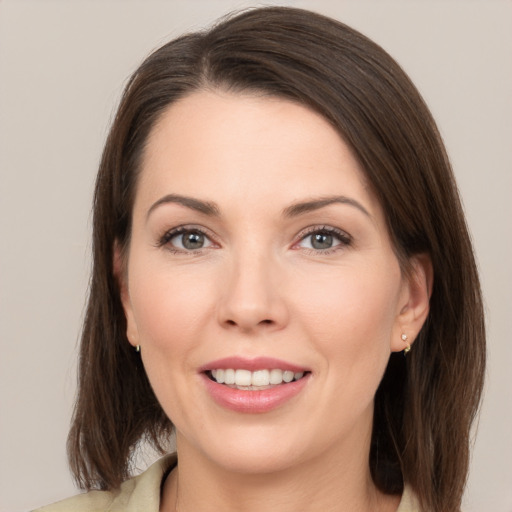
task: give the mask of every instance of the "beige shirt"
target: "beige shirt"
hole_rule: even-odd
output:
[[[165,474],[176,464],[176,457],[175,454],[164,457],[155,463],[140,475],[124,482],[117,491],[91,491],[38,509],[33,512],[159,512],[161,484]],[[406,486],[397,512],[421,512],[411,490]]]

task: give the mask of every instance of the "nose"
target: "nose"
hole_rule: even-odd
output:
[[[253,254],[247,255],[240,255],[232,262],[222,285],[222,291],[218,306],[219,323],[225,328],[237,329],[244,333],[267,332],[282,329],[288,322],[289,314],[281,279],[283,274],[279,270],[277,262],[268,254]]]

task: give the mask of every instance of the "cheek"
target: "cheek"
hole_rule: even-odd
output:
[[[182,272],[175,268],[171,270],[164,265],[160,267],[150,267],[139,264],[135,261],[131,270],[130,293],[132,300],[133,314],[141,342],[145,347],[146,351],[173,353],[176,357],[184,348],[191,349],[194,345],[214,304],[211,295],[202,282],[201,277]]]
[[[308,287],[307,293],[300,294],[304,299],[299,307],[304,328],[310,330],[310,336],[315,342],[330,366],[344,366],[344,374],[360,371],[360,375],[375,376],[379,379],[387,363],[390,352],[390,343],[396,321],[400,290],[401,276],[398,266],[391,266],[388,273],[367,269],[357,273],[344,269],[339,275],[324,282],[317,280],[314,285]]]
[[[156,266],[145,265],[143,261],[138,262],[134,259],[130,275],[130,295],[132,299],[133,315],[137,328],[141,346],[141,355],[146,373],[158,400],[169,418],[179,428],[183,420],[193,414],[189,406],[191,392],[184,377],[196,375],[195,356],[201,345],[206,329],[206,325],[212,309],[211,290],[199,285],[190,272],[186,274],[175,268],[171,272],[166,265]]]

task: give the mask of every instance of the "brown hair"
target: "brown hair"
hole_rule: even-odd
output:
[[[150,131],[168,105],[195,91],[211,87],[235,91],[256,91],[306,104],[329,120],[354,151],[385,211],[390,235],[404,269],[410,256],[421,253],[430,254],[435,276],[428,318],[406,360],[402,354],[393,354],[376,395],[370,466],[375,484],[386,493],[400,493],[405,482],[411,485],[425,511],[459,511],[469,463],[469,433],[481,396],[485,359],[484,319],[478,275],[458,193],[444,146],[429,110],[408,77],[383,49],[346,25],[309,11],[280,7],[250,10],[226,19],[208,31],[182,36],[157,50],[145,60],[127,84],[106,144],[99,169],[94,199],[93,270],[80,354],[78,396],[68,443],[70,465],[77,481],[84,488],[116,488],[129,475],[131,459],[139,442],[145,438],[164,451],[172,426],[155,398],[140,359],[126,339],[126,323],[113,270],[113,250],[115,242],[125,249],[129,243],[132,207],[141,158]]]

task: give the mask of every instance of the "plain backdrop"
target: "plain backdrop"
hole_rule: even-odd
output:
[[[75,390],[76,353],[89,273],[91,192],[100,153],[115,106],[126,79],[148,53],[172,37],[206,25],[228,11],[261,4],[231,0],[145,1],[100,1],[0,0],[0,507],[0,511],[21,512],[76,493],[66,466],[65,442]],[[366,0],[350,1],[305,1],[265,2],[309,8],[337,18],[362,31],[384,47],[404,67],[423,94],[440,126],[458,179],[479,262],[488,316],[489,360],[485,399],[480,419],[465,502],[465,512],[512,512],[512,255],[511,230],[512,208],[512,101],[511,38],[512,2],[504,0]]]

